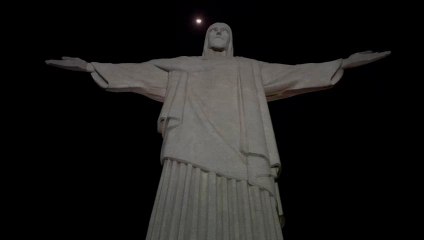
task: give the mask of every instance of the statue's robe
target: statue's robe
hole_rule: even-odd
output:
[[[99,85],[107,90],[117,92],[135,92],[164,103],[158,121],[158,130],[163,136],[161,159],[164,169],[149,229],[148,239],[156,239],[160,234],[181,235],[181,239],[202,239],[204,235],[213,239],[223,239],[227,236],[240,234],[243,239],[271,239],[281,239],[281,228],[275,227],[277,216],[282,214],[279,194],[275,182],[281,166],[269,112],[267,102],[308,92],[321,90],[332,86],[342,77],[341,59],[329,62],[291,65],[268,63],[240,57],[180,57],[171,59],[160,59],[138,64],[116,64],[92,63],[95,69],[92,76]],[[210,229],[211,224],[222,226]],[[195,223],[197,230],[187,230],[192,228]],[[167,234],[162,232],[169,227]]]

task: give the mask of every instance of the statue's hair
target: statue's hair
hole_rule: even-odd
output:
[[[229,34],[229,39],[228,48],[225,50],[226,56],[231,57],[233,56],[233,35],[230,26],[225,23],[222,23],[218,22],[209,26],[209,27],[206,32],[205,37],[204,45],[203,50],[203,56],[207,55],[208,52],[210,48],[208,39],[208,35],[212,28],[213,28],[218,25],[222,25],[228,30]]]

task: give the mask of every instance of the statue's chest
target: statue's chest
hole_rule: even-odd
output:
[[[215,91],[217,90],[226,92],[231,91],[236,89],[238,85],[238,78],[239,74],[237,65],[231,62],[224,62],[226,63],[212,64],[205,64],[204,71],[194,72],[189,74],[189,78],[190,86],[202,92],[207,91]]]

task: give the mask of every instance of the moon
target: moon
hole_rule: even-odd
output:
[[[195,22],[196,20],[196,24],[200,25],[202,23],[202,19],[200,18],[196,18]]]

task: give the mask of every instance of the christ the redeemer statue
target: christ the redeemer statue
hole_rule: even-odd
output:
[[[281,219],[283,214],[276,180],[279,174],[280,162],[269,112],[267,102],[293,96],[304,93],[326,89],[337,83],[343,75],[344,69],[360,66],[377,60],[387,56],[390,52],[375,53],[369,52],[356,53],[345,59],[340,59],[328,62],[291,65],[264,62],[246,58],[233,56],[233,39],[230,27],[223,23],[215,23],[207,29],[202,56],[152,60],[144,63],[128,63],[118,64],[87,62],[78,58],[69,58],[65,57],[61,60],[48,60],[46,64],[71,70],[90,72],[93,78],[100,87],[112,92],[135,92],[164,103],[156,126],[163,137],[163,144],[160,157],[163,169],[151,217],[146,240],[172,239],[185,240],[228,240],[232,239],[249,240],[282,239]]]

